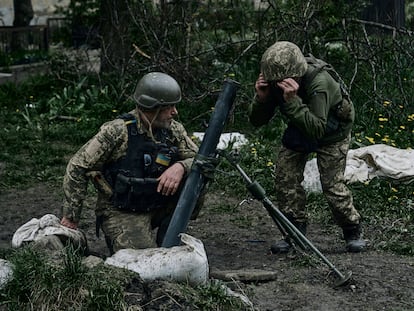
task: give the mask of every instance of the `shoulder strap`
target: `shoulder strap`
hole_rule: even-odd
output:
[[[306,79],[308,83],[312,82],[316,75],[322,71],[324,70],[328,72],[331,76],[340,86],[342,95],[348,97],[349,99],[349,93],[346,85],[340,76],[333,67],[332,65],[318,58],[317,58],[311,54],[307,54],[305,58],[308,64],[312,65],[314,68],[307,76],[306,74]]]
[[[330,65],[322,60],[315,57],[311,54],[308,54],[305,58],[307,63],[313,67],[313,69],[306,77],[306,78],[309,83],[313,81],[317,74],[326,69],[326,67],[330,66]]]

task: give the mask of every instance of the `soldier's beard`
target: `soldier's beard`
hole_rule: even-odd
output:
[[[160,128],[169,129],[171,128],[172,120],[174,119],[170,119],[162,120],[157,119],[153,121],[152,126],[155,128]]]

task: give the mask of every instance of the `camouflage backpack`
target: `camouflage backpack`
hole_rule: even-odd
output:
[[[337,72],[332,65],[320,59],[315,57],[311,54],[307,54],[305,58],[308,64],[312,65],[315,69],[309,74],[308,74],[306,78],[309,83],[314,79],[317,74],[324,70],[328,72],[333,79],[339,84],[343,100],[342,104],[337,107],[336,116],[341,120],[348,120],[353,118],[353,104],[350,97],[347,87],[345,83]]]

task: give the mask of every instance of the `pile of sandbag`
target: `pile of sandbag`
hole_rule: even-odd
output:
[[[120,250],[112,256],[107,258],[105,264],[123,268],[133,271],[139,274],[142,280],[149,281],[158,279],[163,280],[182,282],[196,285],[205,283],[209,277],[209,267],[207,257],[203,243],[199,240],[187,234],[182,233],[180,236],[182,245],[169,248],[125,249]],[[55,215],[47,214],[39,219],[34,218],[17,229],[12,238],[12,247],[17,248],[30,243],[34,243],[51,250],[62,250],[69,240],[73,245],[78,245],[86,249],[86,239],[82,231],[70,229],[60,224],[59,220]],[[4,281],[8,275],[7,266],[5,264],[4,275]]]

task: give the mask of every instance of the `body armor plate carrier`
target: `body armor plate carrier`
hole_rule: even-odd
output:
[[[125,114],[119,117],[125,120],[128,130],[128,145],[126,155],[115,162],[111,163],[105,167],[104,172],[105,178],[112,187],[113,191],[112,202],[116,208],[138,212],[147,212],[165,207],[166,203],[172,198],[158,194],[157,189],[158,182],[157,178],[170,166],[177,161],[178,152],[178,148],[172,145],[171,138],[171,131],[166,129],[160,129],[154,132],[154,136],[158,142],[155,142],[145,134],[140,134],[137,129],[137,120],[130,114]]]

